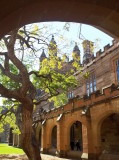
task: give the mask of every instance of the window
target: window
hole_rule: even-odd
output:
[[[90,77],[90,91],[92,94],[93,90],[92,86],[93,80],[92,82],[92,77]]]
[[[89,81],[87,81],[87,94],[89,97]]]
[[[86,87],[86,91],[88,96],[90,95],[88,94],[95,92],[96,91],[96,87],[95,74],[94,73],[90,75],[88,81],[87,79]]]
[[[96,91],[96,83],[95,78],[95,74],[93,74],[93,91]]]
[[[117,60],[116,61],[116,66],[117,78],[118,83],[119,81],[119,59]]]
[[[70,99],[74,97],[74,95],[73,91],[72,91],[68,93],[68,99]]]

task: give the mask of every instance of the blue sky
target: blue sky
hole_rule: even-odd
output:
[[[59,34],[63,35],[63,41],[60,37],[60,35],[54,35],[58,47],[62,46],[61,48],[62,52],[66,52],[68,55],[70,59],[71,57],[71,56],[75,42],[77,42],[80,50],[81,52],[81,59],[82,61],[83,53],[82,42],[83,42],[80,38],[79,40],[80,27],[81,29],[81,34],[82,34],[81,38],[89,40],[95,43],[94,55],[99,49],[103,50],[103,47],[109,43],[111,46],[113,38],[101,31],[91,26],[83,24],[75,23],[70,23],[66,25],[69,27],[69,31],[65,30],[64,28],[65,22],[43,22],[45,23],[40,23],[39,26],[42,26],[43,24],[49,26],[50,30],[49,28],[50,34],[56,33],[60,33]],[[51,40],[51,35],[50,38]],[[63,47],[64,44],[64,49]]]
[[[63,35],[63,39],[59,36],[54,35],[55,37],[55,39],[59,48],[61,47],[61,49],[69,55],[69,57],[71,56],[75,42],[77,42],[80,50],[81,52],[81,61],[83,56],[82,40],[79,39],[80,25],[81,24],[75,23],[70,23],[69,27],[69,31],[64,30],[64,27],[65,23],[61,22],[43,22],[45,23],[40,23],[39,26],[42,26],[43,24],[48,25],[46,26],[50,28],[49,30],[51,35],[54,33],[57,32],[59,32],[59,34]],[[82,24],[81,31],[82,37],[86,37],[84,38],[87,39],[93,42],[97,42],[95,43],[97,44],[95,49],[94,52],[98,51],[100,49],[104,50],[103,49],[103,47],[109,43],[111,46],[113,38],[109,36],[103,32],[91,26]],[[0,99],[0,105],[2,105],[2,99]],[[65,43],[67,44],[65,48]],[[64,46],[64,48],[62,48],[63,44]],[[51,36],[49,38],[51,39]]]

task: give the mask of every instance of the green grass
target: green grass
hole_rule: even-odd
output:
[[[0,154],[24,154],[24,151],[21,149],[15,147],[9,146],[7,145],[9,144],[1,144],[0,142]]]

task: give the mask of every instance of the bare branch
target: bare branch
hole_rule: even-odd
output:
[[[14,105],[9,109],[8,109],[3,113],[0,115],[0,122],[2,118],[4,115],[6,117],[9,112],[15,113],[13,109],[13,107],[16,105]]]
[[[0,56],[7,56],[5,55],[9,52],[0,52]]]

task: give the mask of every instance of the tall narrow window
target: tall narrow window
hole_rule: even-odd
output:
[[[117,78],[118,84],[119,82],[119,59],[117,59],[116,62],[116,66]]]
[[[94,92],[93,91],[92,84],[92,75],[90,78],[90,93]]]
[[[87,94],[89,97],[89,81],[87,81]]]
[[[117,68],[117,79],[119,83],[119,65]]]
[[[95,74],[93,74],[93,91],[96,91],[96,83],[95,78]]]
[[[74,94],[72,90],[71,94],[72,92],[72,99],[74,96]]]
[[[72,91],[68,93],[68,99],[70,99],[74,97],[74,95],[73,91]]]
[[[86,91],[88,96],[90,95],[88,94],[95,92],[96,90],[96,85],[95,74],[94,73],[90,75],[89,79],[86,84]]]

